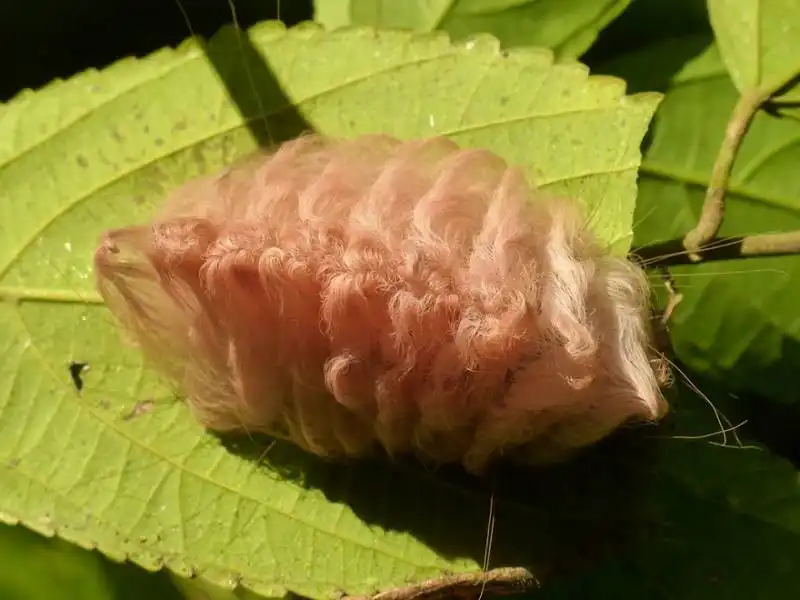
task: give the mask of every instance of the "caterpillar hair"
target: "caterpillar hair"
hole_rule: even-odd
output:
[[[649,288],[643,270],[625,258],[612,256],[587,227],[580,201],[544,195],[528,184],[523,170],[482,149],[463,149],[444,137],[403,141],[376,134],[343,141],[308,134],[178,189],[150,223],[106,231],[95,253],[98,292],[156,369],[176,384],[201,424],[217,432],[258,431],[289,440],[312,453],[327,457],[362,457],[381,447],[391,455],[410,453],[434,462],[461,462],[468,471],[481,474],[489,463],[503,454],[534,463],[560,460],[608,435],[625,422],[659,420],[668,408],[659,388],[667,381],[664,361],[651,347]]]

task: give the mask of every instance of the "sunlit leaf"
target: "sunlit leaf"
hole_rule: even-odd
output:
[[[601,30],[626,9],[631,0],[415,0],[399,2],[394,0],[315,0],[315,19],[329,28],[356,25],[368,25],[386,28],[402,28],[425,32],[440,30],[446,31],[457,39],[480,33],[490,33],[498,38],[507,46],[542,46],[552,48],[559,57],[578,57],[589,48]]]
[[[339,591],[361,593],[455,570],[477,568],[481,562],[488,495],[469,492],[419,471],[406,472],[380,463],[350,468],[323,463],[279,443],[268,452],[229,447],[201,430],[163,385],[142,369],[140,356],[124,345],[92,289],[91,254],[102,229],[144,220],[167,192],[188,178],[215,170],[256,148],[256,139],[285,139],[309,127],[340,137],[380,131],[405,138],[446,134],[465,146],[485,146],[527,169],[532,181],[549,190],[577,197],[591,210],[591,224],[602,239],[623,253],[629,244],[642,137],[659,99],[658,95],[625,96],[623,81],[592,77],[578,64],[553,65],[551,53],[539,49],[502,53],[493,39],[452,45],[444,35],[425,36],[360,29],[327,34],[315,26],[286,31],[271,23],[253,30],[251,39],[260,59],[232,29],[210,42],[207,55],[196,43],[78,76],[34,93],[25,93],[0,108],[0,371],[0,514],[4,520],[62,537],[153,569],[164,566],[183,576],[197,575],[226,587],[243,586],[267,595],[283,595],[286,590],[326,598]],[[69,369],[70,360],[88,363],[77,394]],[[541,514],[525,507],[517,517],[541,522]]]
[[[772,94],[800,75],[800,3],[795,0],[708,0],[711,21],[722,57],[734,83],[741,93],[747,90],[762,90],[768,94]]]

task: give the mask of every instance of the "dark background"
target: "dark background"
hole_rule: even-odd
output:
[[[23,88],[39,88],[55,78],[67,78],[88,68],[100,69],[121,58],[132,55],[144,56],[164,46],[174,46],[190,36],[190,30],[180,9],[181,4],[196,34],[209,37],[225,24],[233,21],[228,0],[0,0],[0,56],[2,60],[0,83],[0,102],[5,102]],[[278,0],[234,0],[240,26],[247,27],[259,21],[278,18]],[[280,17],[288,26],[313,17],[312,0],[281,0]]]
[[[88,68],[102,68],[125,56],[144,56],[164,46],[176,46],[191,34],[180,7],[186,12],[194,32],[207,38],[225,24],[233,22],[229,0],[0,0],[0,102],[7,101],[23,88],[39,88],[55,78],[67,78]],[[706,14],[705,0],[634,0],[623,15],[603,31],[599,39],[582,60],[594,68],[616,54],[629,51],[659,38],[690,33],[711,33]],[[261,20],[280,18],[289,26],[313,18],[313,0],[233,0],[240,26],[247,27]]]

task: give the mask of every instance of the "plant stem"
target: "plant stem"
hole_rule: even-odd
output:
[[[688,232],[684,238],[683,245],[690,253],[689,257],[694,261],[701,261],[701,256],[697,251],[716,236],[721,226],[724,214],[724,201],[728,182],[738,150],[753,119],[762,104],[768,100],[769,95],[757,89],[747,91],[741,95],[734,109],[726,129],[725,135],[716,159],[702,209],[701,215],[695,228]]]
[[[759,234],[744,236],[716,237],[711,244],[707,244],[696,251],[700,260],[723,260],[800,254],[800,230],[790,232]],[[675,239],[647,247],[632,249],[631,258],[648,268],[658,268],[695,262],[699,260],[684,248],[684,240]]]
[[[503,595],[523,593],[538,586],[538,581],[527,569],[520,567],[505,567],[484,571],[470,572],[444,576],[408,586],[364,596],[345,596],[342,600],[438,600],[447,598],[476,599],[482,594]]]
[[[791,232],[783,233],[759,234],[746,236],[741,239],[740,254],[743,256],[760,256],[790,254],[796,254],[800,253],[800,231],[795,231]]]

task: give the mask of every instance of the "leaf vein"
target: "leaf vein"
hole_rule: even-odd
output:
[[[237,494],[259,506],[264,510],[277,514],[288,520],[293,521],[318,533],[374,552],[383,554],[398,561],[405,562],[413,566],[422,567],[426,565],[416,565],[403,556],[384,549],[378,549],[373,546],[369,546],[358,540],[345,538],[323,529],[317,524],[303,519],[276,506],[267,504],[263,500],[236,490],[218,481],[210,479],[200,473],[192,471],[172,458],[157,451],[152,447],[131,436],[116,424],[98,413],[85,403],[77,403],[78,409],[93,418],[101,422],[108,430],[113,432],[132,446],[138,447],[146,453],[151,454],[165,465],[172,468],[182,475],[188,475],[196,478],[227,493]],[[43,367],[56,382],[60,381],[42,355],[36,352]],[[31,333],[20,313],[16,310],[20,323],[32,342],[31,347],[36,347]]]

